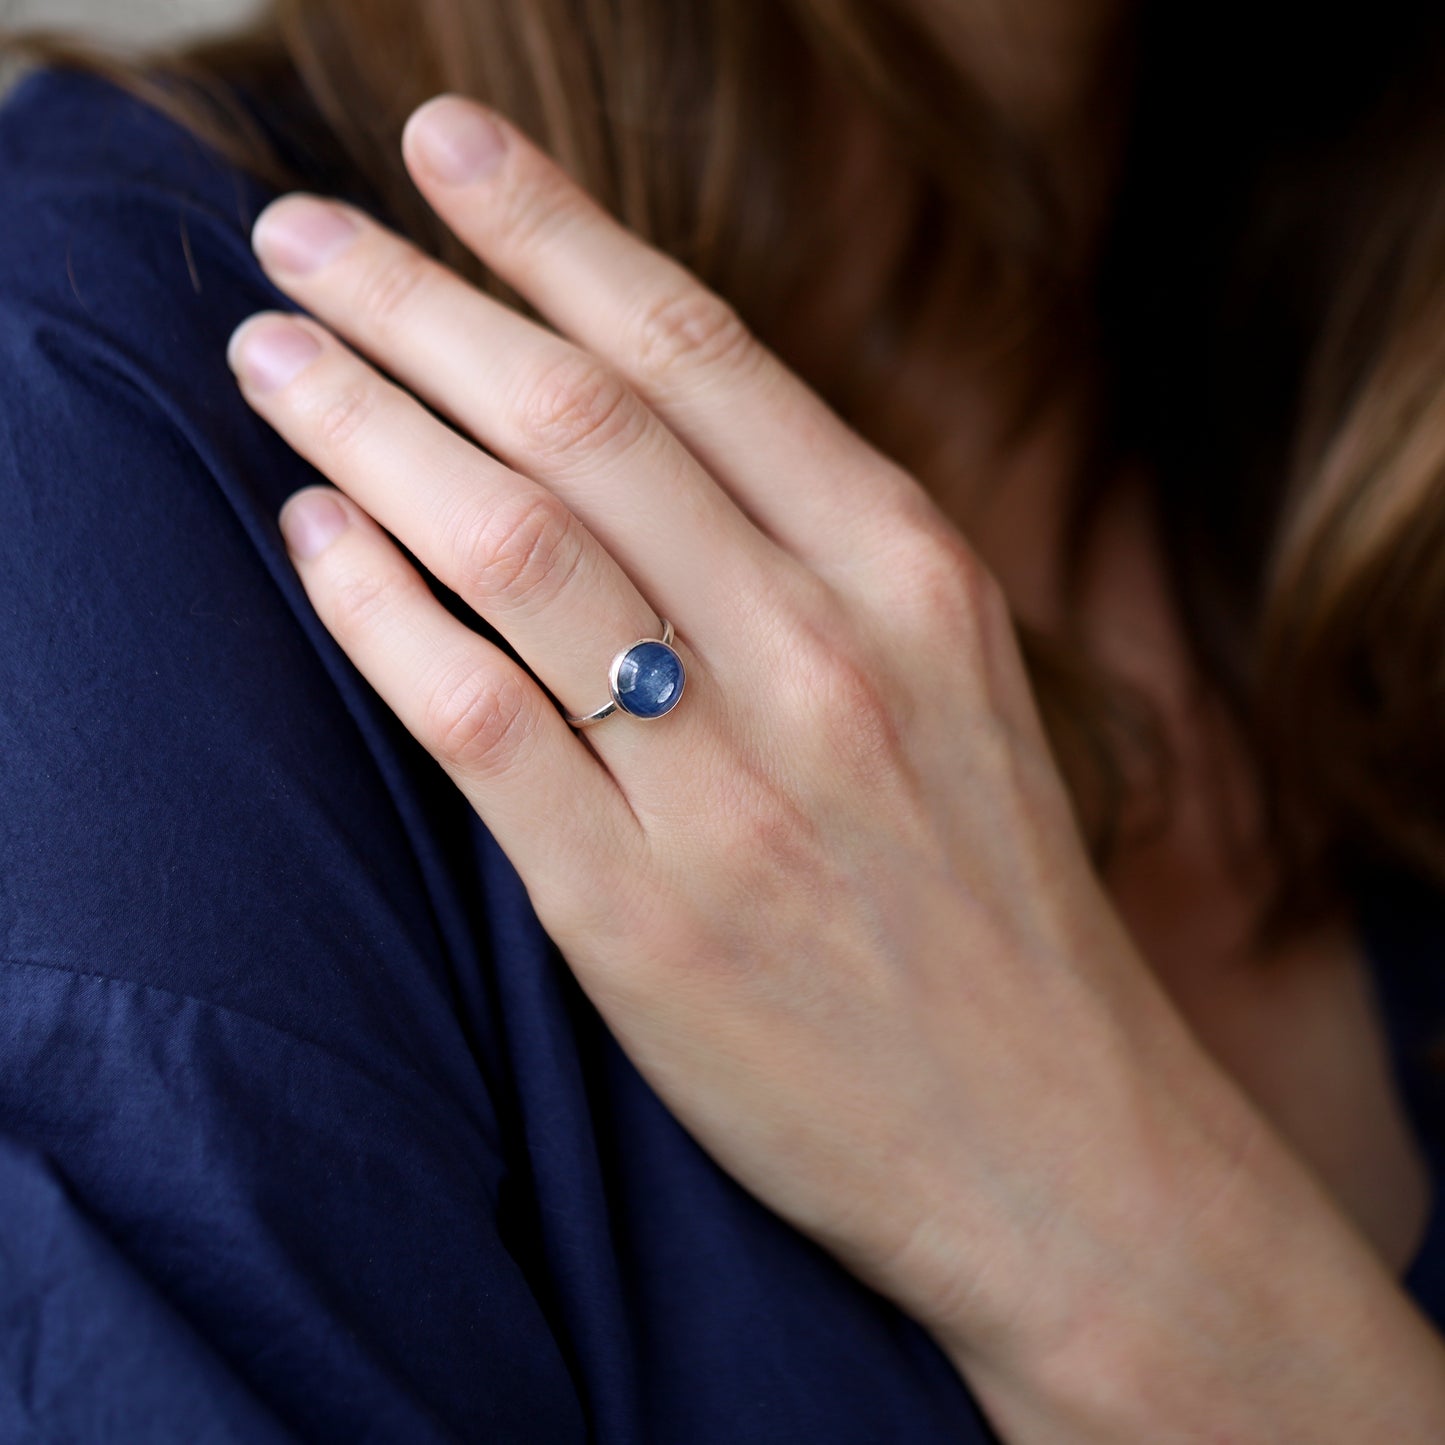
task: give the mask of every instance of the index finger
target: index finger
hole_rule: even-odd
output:
[[[443,95],[417,110],[406,127],[402,146],[409,168],[429,202],[469,248],[561,331],[616,368],[753,519],[787,549],[823,572],[876,550],[879,519],[922,489],[845,424],[821,398],[752,335],[731,306],[670,257],[641,241],[574,182],[560,166],[497,114],[461,97]]]

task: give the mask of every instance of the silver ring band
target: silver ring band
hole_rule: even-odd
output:
[[[662,638],[642,638],[620,650],[611,661],[608,674],[610,701],[596,711],[582,716],[564,715],[567,723],[576,728],[586,727],[619,711],[649,721],[671,712],[681,698],[685,683],[685,672],[681,658],[673,647],[674,629],[670,620],[661,619]]]

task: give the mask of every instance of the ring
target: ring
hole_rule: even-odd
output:
[[[620,710],[634,717],[651,719],[663,716],[676,706],[684,691],[685,671],[681,658],[673,647],[674,631],[671,621],[661,619],[662,639],[643,638],[620,650],[612,660],[609,670],[609,689],[611,701],[596,711],[583,716],[565,715],[565,721],[577,729],[597,722]]]

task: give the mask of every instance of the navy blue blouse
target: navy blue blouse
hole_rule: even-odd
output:
[[[249,223],[269,197],[177,127],[99,80],[53,74],[30,77],[0,110],[0,368],[0,1433],[0,1441],[145,1442],[604,1442],[966,1445],[991,1438],[963,1383],[926,1333],[733,1183],[684,1132],[622,1054],[541,928],[518,877],[485,828],[318,624],[274,523],[285,496],[318,477],[242,403],[223,357],[230,330],[253,310],[291,304],[265,281],[248,248]],[[1425,1008],[1445,1017],[1438,923],[1424,898],[1381,909],[1376,937],[1400,988],[1393,1017],[1402,1078],[1439,1159],[1445,1114],[1410,1061]],[[1409,1283],[1445,1319],[1445,1221],[1439,1215]]]

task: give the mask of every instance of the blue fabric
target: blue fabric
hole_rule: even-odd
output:
[[[604,1442],[966,1445],[991,1438],[960,1379],[926,1334],[754,1200],[692,1142],[626,1060],[540,927],[516,872],[451,785],[371,691],[313,616],[274,525],[283,498],[317,477],[240,400],[223,358],[228,333],[255,309],[289,305],[259,273],[246,238],[266,195],[170,123],[96,79],[40,74],[0,110],[0,369],[0,1413],[0,1441],[141,1442]],[[1415,1277],[1441,1301],[1445,1230]]]

